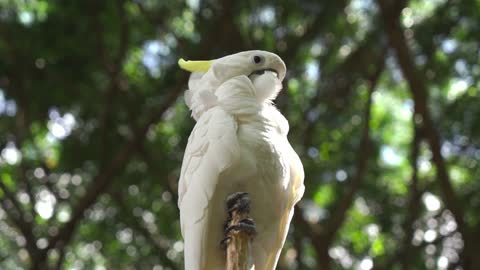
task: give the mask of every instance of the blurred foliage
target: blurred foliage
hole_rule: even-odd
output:
[[[0,269],[183,269],[183,244],[179,229],[176,189],[183,153],[193,122],[182,98],[188,75],[176,67],[177,58],[210,59],[246,49],[260,49],[276,52],[284,59],[289,69],[283,91],[275,103],[290,122],[290,140],[301,157],[305,168],[306,194],[299,206],[278,269],[480,269],[480,184],[478,180],[480,155],[480,62],[480,0],[446,0],[376,1],[371,0],[331,1],[300,0],[264,1],[193,0],[183,1],[123,0],[87,1],[33,0],[0,0]],[[390,34],[394,29],[386,21],[400,21],[400,28],[412,60],[410,67],[398,66],[401,58]],[[407,70],[413,71],[428,91],[428,109],[433,125],[424,124],[425,115],[416,110],[422,106],[412,93],[417,91]],[[442,163],[437,160],[431,138],[439,137]],[[453,186],[453,194],[446,192],[444,179]],[[448,171],[446,177],[439,174],[442,167]]]

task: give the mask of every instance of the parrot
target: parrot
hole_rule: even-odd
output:
[[[287,235],[294,211],[294,207],[302,198],[304,191],[304,172],[301,160],[288,141],[287,136],[289,129],[288,121],[275,106],[273,102],[282,88],[282,82],[286,74],[286,65],[277,54],[260,50],[251,50],[228,55],[217,59],[205,61],[186,61],[181,59],[177,62],[181,68],[191,72],[184,100],[196,122],[188,139],[183,158],[178,186],[178,205],[180,212],[181,233],[184,240],[184,264],[186,270],[224,270],[226,263],[225,253],[220,244],[224,238],[224,225],[227,215],[225,203],[229,195],[239,192],[248,193],[251,199],[250,215],[254,222],[256,235],[251,242],[253,270],[272,270],[276,268]]]

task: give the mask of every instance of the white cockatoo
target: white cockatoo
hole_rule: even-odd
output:
[[[194,118],[197,122],[189,138],[184,156],[179,183],[179,197],[178,204],[180,211],[181,229],[184,240],[185,270],[225,270],[225,253],[220,244],[224,236],[223,224],[227,219],[225,200],[231,194],[237,192],[248,192],[251,199],[251,216],[255,224],[257,233],[252,243],[253,264],[256,270],[273,270],[276,266],[287,235],[295,204],[302,198],[304,190],[304,175],[302,163],[288,141],[287,136],[289,128],[288,122],[272,103],[281,89],[286,72],[285,64],[278,55],[264,51],[255,50],[242,52],[210,61],[179,61],[179,65],[184,69],[192,72],[185,96],[186,103],[191,110]]]

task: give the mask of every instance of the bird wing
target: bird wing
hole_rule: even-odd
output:
[[[215,190],[220,173],[226,170],[238,157],[240,152],[237,137],[237,124],[234,117],[219,107],[214,107],[201,115],[189,138],[182,165],[179,186],[179,202],[181,227],[182,235],[185,241],[185,269],[198,270],[204,265],[206,259],[204,251],[206,247],[209,203]]]

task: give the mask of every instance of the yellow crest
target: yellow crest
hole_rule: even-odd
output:
[[[207,72],[212,64],[213,62],[212,60],[206,61],[185,61],[182,57],[180,60],[179,58],[178,65],[183,69],[192,72]]]

